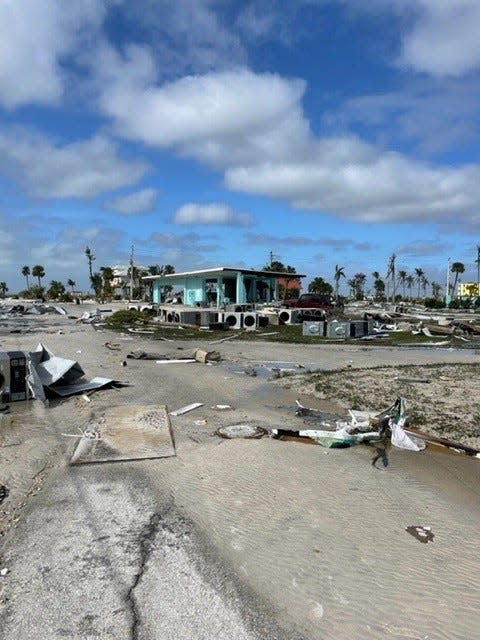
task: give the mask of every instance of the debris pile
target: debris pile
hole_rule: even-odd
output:
[[[88,381],[82,381],[84,371],[78,362],[56,356],[53,352],[40,343],[34,352],[0,352],[0,398],[2,402],[9,402],[26,400],[30,397],[37,398],[46,403],[48,396],[66,397],[110,386],[119,385],[119,383],[111,379],[100,377],[96,377]]]
[[[406,429],[408,418],[404,399],[399,397],[392,406],[380,413],[349,410],[350,418],[349,422],[341,420],[325,420],[324,415],[318,412],[319,422],[323,429],[276,429],[272,430],[273,435],[278,438],[285,436],[294,436],[307,438],[325,447],[332,448],[345,448],[357,444],[384,441],[389,435],[393,446],[414,451],[422,451],[425,447],[425,442]],[[297,415],[315,414],[315,410],[304,407],[297,400]]]

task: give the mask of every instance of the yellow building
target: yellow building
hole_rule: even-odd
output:
[[[466,297],[474,297],[480,295],[480,283],[474,282],[459,283],[459,294],[461,298]]]

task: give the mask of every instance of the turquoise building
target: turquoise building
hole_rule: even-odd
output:
[[[301,274],[282,273],[227,267],[218,267],[208,269],[157,276],[147,276],[142,279],[152,283],[152,303],[162,304],[164,287],[170,285],[175,293],[181,291],[182,303],[189,306],[220,307],[230,304],[264,304],[278,300],[279,279],[283,283],[290,280],[297,281],[305,276]]]

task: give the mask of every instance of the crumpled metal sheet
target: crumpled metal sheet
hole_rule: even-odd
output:
[[[84,371],[78,362],[57,356],[40,342],[35,351],[29,353],[29,373],[27,377],[27,382],[34,397],[46,402],[47,391],[61,397],[66,397],[87,391],[100,389],[115,384],[114,379],[96,377],[89,381],[77,382],[84,375]]]
[[[60,396],[65,397],[82,393],[86,391],[100,389],[115,384],[115,381],[111,379],[100,377],[96,377],[89,381],[83,383],[64,385],[66,386],[53,385],[49,387],[49,390]]]
[[[40,380],[43,385],[48,387],[61,380],[66,383],[72,383],[84,375],[84,371],[78,362],[56,356],[50,350],[40,343],[37,347],[35,351],[30,353],[31,365],[34,366]]]

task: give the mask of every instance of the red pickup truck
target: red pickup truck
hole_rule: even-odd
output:
[[[288,299],[283,301],[283,305],[288,308],[313,308],[330,309],[334,307],[334,297],[330,294],[326,294],[306,293],[300,295],[299,298],[293,299]]]

